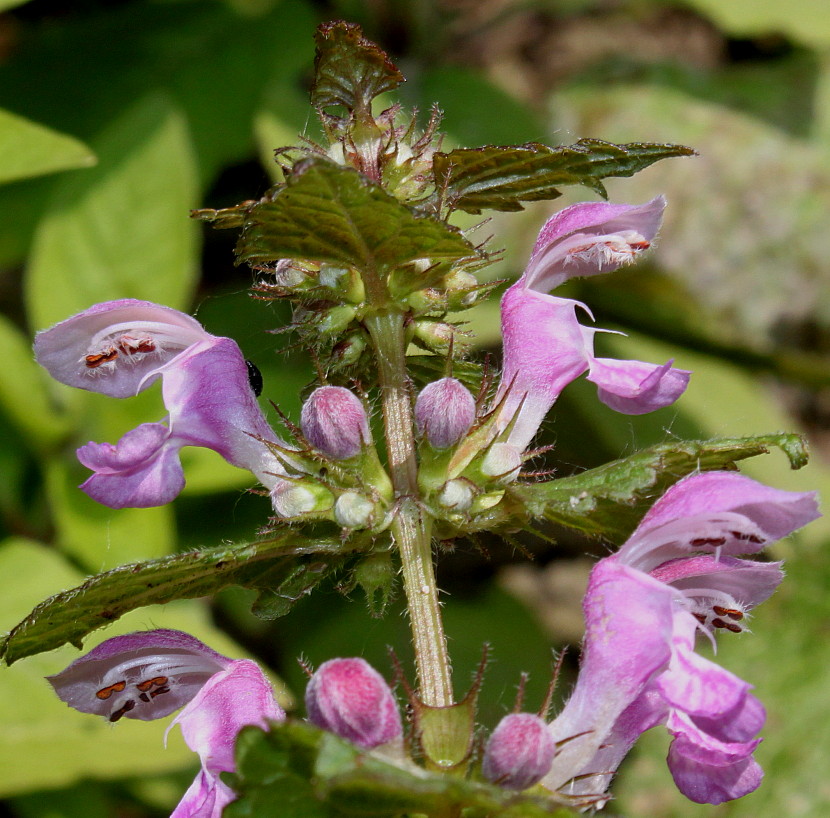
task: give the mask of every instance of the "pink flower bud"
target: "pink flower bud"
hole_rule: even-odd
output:
[[[336,658],[323,663],[311,679],[306,689],[305,700],[308,719],[315,725],[348,740],[365,749],[371,749],[399,737],[402,732],[401,718],[395,698],[382,676],[361,658]]]
[[[323,454],[335,460],[352,458],[359,454],[363,445],[371,440],[367,415],[362,403],[354,394],[344,387],[332,386],[322,386],[314,391],[303,406],[301,416],[301,428],[304,435],[311,445]]]
[[[475,402],[469,391],[455,378],[443,378],[426,386],[418,396],[415,407],[415,417],[419,432],[424,435],[432,446],[438,449],[448,448],[458,442],[467,432],[475,420]]]
[[[483,775],[493,783],[508,789],[523,790],[539,782],[550,770],[556,751],[556,744],[546,723],[535,714],[523,713],[514,713],[503,718],[491,735],[486,745],[482,768]]]

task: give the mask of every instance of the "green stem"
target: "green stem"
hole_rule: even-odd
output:
[[[441,615],[431,549],[431,519],[422,513],[418,500],[417,467],[411,400],[405,355],[404,315],[397,311],[378,311],[364,320],[374,344],[379,375],[389,466],[397,502],[397,511],[391,529],[400,553],[405,594],[407,599],[421,698],[425,704],[437,707],[450,706],[453,702],[451,673]]]

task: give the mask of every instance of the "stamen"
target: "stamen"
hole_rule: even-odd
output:
[[[116,722],[133,709],[136,705],[135,701],[129,698],[122,707],[112,713],[109,717],[109,721],[113,723]]]
[[[755,544],[762,544],[767,541],[763,537],[750,533],[746,533],[738,531],[730,531],[731,535],[740,541],[749,542]]]
[[[145,692],[149,690],[153,687],[155,687],[167,685],[168,681],[168,677],[164,676],[158,676],[144,681],[135,685],[140,692]]]
[[[126,681],[122,680],[111,685],[98,690],[96,693],[96,698],[103,700],[109,699],[113,693],[122,692],[126,686]]]
[[[118,356],[118,351],[113,347],[109,347],[101,352],[93,354],[86,355],[84,359],[86,367],[90,369],[94,369],[104,364],[114,361]]]
[[[694,547],[713,546],[718,547],[726,544],[726,537],[700,537],[695,539],[690,540],[690,545]]]
[[[728,608],[717,605],[713,605],[713,610],[717,615],[722,617],[725,616],[735,620],[740,620],[744,618],[744,614],[741,610],[733,608]]]

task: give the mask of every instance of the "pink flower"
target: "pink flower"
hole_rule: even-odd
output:
[[[582,203],[565,209],[549,220],[540,233],[523,277],[506,291],[501,305],[504,364],[497,400],[504,400],[499,422],[502,429],[514,423],[506,441],[521,450],[527,447],[543,419],[566,385],[584,373],[598,386],[600,399],[614,410],[629,414],[642,414],[672,404],[686,388],[690,373],[672,367],[670,361],[663,365],[598,358],[593,355],[593,339],[597,329],[582,326],[577,319],[578,308],[593,316],[583,303],[546,294],[568,278],[609,272],[633,260],[648,248],[656,235],[665,203],[661,196],[641,206]]]
[[[77,450],[80,461],[95,473],[80,487],[96,501],[113,508],[157,506],[172,501],[185,484],[178,451],[185,445],[209,447],[237,466],[251,470],[269,488],[284,470],[263,441],[279,442],[261,412],[250,384],[246,362],[234,340],[210,335],[193,319],[173,309],[141,301],[126,299],[97,305],[38,334],[35,340],[35,357],[59,382],[120,398],[133,396],[161,378],[163,398],[169,413],[166,423],[147,423],[125,434],[117,444],[91,442]]]
[[[220,772],[235,772],[234,747],[237,734],[244,726],[255,725],[267,730],[270,721],[281,721],[286,716],[275,700],[271,686],[256,663],[249,660],[231,660],[217,653],[190,635],[173,630],[156,630],[119,636],[106,641],[56,675],[48,678],[59,697],[72,707],[83,712],[103,715],[114,723],[123,717],[144,720],[161,718],[184,706],[171,725],[180,724],[186,744],[201,758],[201,770],[170,818],[220,818],[224,806],[235,799],[235,794],[220,778]]]
[[[747,612],[770,596],[782,578],[780,563],[763,563],[737,558],[737,554],[753,553],[818,517],[815,494],[779,491],[732,472],[710,472],[684,478],[664,494],[617,553],[599,561],[592,571],[584,603],[586,632],[579,676],[572,695],[549,729],[561,748],[543,785],[575,795],[601,795],[607,789],[612,774],[642,732],[663,723],[674,737],[668,760],[677,787],[694,802],[716,804],[745,795],[758,787],[763,773],[752,756],[765,715],[762,705],[749,693],[750,685],[693,650],[697,631],[712,639],[714,631],[741,632]]]

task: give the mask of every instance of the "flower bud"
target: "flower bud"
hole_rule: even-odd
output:
[[[538,783],[550,770],[556,751],[556,743],[545,722],[538,715],[527,713],[514,713],[503,718],[491,735],[486,745],[482,768],[483,775],[491,782],[508,789],[521,790]]]
[[[496,480],[501,483],[509,483],[517,478],[522,464],[521,452],[516,447],[506,443],[494,443],[490,447],[481,464],[481,471],[484,476]]]
[[[278,515],[285,518],[290,518],[305,514],[326,511],[331,508],[334,502],[333,495],[324,487],[313,482],[299,483],[279,479],[271,490],[270,494],[273,508]]]
[[[314,391],[303,406],[301,416],[301,427],[303,434],[312,446],[325,455],[335,460],[341,460],[358,456],[363,445],[371,440],[366,412],[360,400],[346,388],[337,386],[322,386]]]
[[[438,449],[448,448],[458,442],[467,432],[475,420],[475,402],[469,391],[455,378],[443,378],[426,386],[421,392],[416,400],[415,411],[416,424],[420,433],[425,436],[431,445]]]
[[[365,496],[353,491],[346,491],[336,501],[334,512],[336,521],[345,528],[367,528],[371,523],[375,509],[374,503]]]
[[[371,749],[399,737],[402,733],[402,723],[396,700],[382,676],[361,658],[336,658],[323,663],[311,679],[306,689],[305,701],[308,718],[314,725],[333,733],[365,749]]]
[[[441,489],[437,499],[439,505],[443,508],[454,511],[463,512],[468,510],[472,503],[474,496],[474,489],[472,484],[467,480],[463,478],[459,478],[448,481]]]

